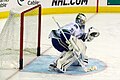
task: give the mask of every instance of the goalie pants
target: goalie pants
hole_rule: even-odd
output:
[[[69,51],[69,47],[68,49],[69,44],[66,43],[66,41],[65,37],[61,34],[60,33],[60,38],[58,38],[60,39],[52,38],[52,44],[54,47],[56,49],[61,52],[66,51],[66,52]],[[68,33],[64,33],[67,39],[69,40],[71,35]]]

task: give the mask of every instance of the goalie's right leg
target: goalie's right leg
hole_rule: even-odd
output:
[[[57,58],[56,65],[57,63],[56,68],[62,72],[66,72],[66,70],[76,59],[74,56],[73,51],[67,51],[69,52],[64,52],[64,53],[58,60]]]
[[[66,72],[66,70],[76,59],[74,56],[73,51],[66,51],[68,52],[64,51],[58,58],[58,59],[51,64],[50,63],[49,69],[52,70],[59,72]]]

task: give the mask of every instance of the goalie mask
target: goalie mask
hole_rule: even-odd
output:
[[[75,22],[80,26],[85,25],[86,17],[84,14],[80,13],[76,16],[76,18]]]
[[[90,26],[88,33],[87,39],[85,39],[89,42],[93,40],[94,38],[99,36],[100,34],[95,28],[91,27]]]

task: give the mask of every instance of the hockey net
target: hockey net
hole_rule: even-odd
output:
[[[12,9],[10,12],[10,15],[5,24],[0,34],[0,67],[1,69],[6,68],[17,68],[22,69],[23,67],[24,66],[34,59],[35,57],[40,55],[40,51],[41,52],[45,51],[45,48],[40,50],[41,46],[45,46],[40,44],[41,30],[41,5],[37,5],[35,6],[23,6],[19,8]],[[46,49],[48,48],[47,46]]]

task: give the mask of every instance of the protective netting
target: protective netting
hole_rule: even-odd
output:
[[[20,18],[22,10],[21,8],[19,12],[18,9],[19,11],[18,7],[17,10],[14,9],[10,11],[10,15],[5,24],[0,34],[0,66],[1,70],[3,68],[19,68],[19,63],[20,47],[20,33],[21,17]],[[36,57],[37,53],[38,35],[38,8],[31,10],[26,12],[24,16],[24,22],[23,20],[24,25],[23,38],[23,49],[24,61],[24,65],[28,63],[35,57]],[[23,7],[23,9],[28,9],[24,7]]]

